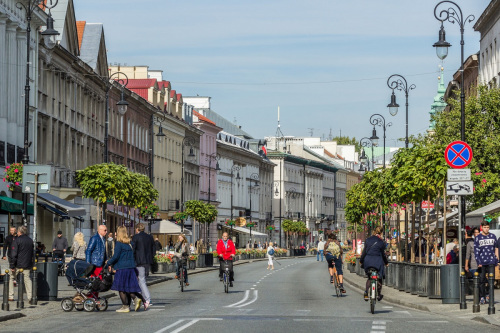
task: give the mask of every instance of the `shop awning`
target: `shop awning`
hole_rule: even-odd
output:
[[[47,204],[42,203],[38,203],[38,206],[40,206],[54,214],[59,216],[63,219],[70,219],[70,217],[64,212],[58,209]]]
[[[151,225],[151,233],[154,234],[162,234],[177,235],[182,233],[181,230],[181,226],[167,220],[163,220]],[[183,233],[186,235],[191,235],[191,232],[185,228]]]
[[[236,226],[233,226],[233,231],[239,232],[241,233],[250,234],[250,229]],[[261,238],[265,238],[269,237],[269,235],[255,231],[252,230],[252,237]],[[224,227],[229,228],[231,228],[223,224],[222,224]]]
[[[4,214],[21,215],[22,213],[23,203],[22,201],[5,196],[0,196],[0,214]],[[33,210],[33,205],[28,203],[27,212],[28,215],[33,215],[34,209]]]
[[[50,206],[55,210],[62,212],[69,217],[80,217],[86,214],[85,208],[82,207],[70,202],[60,198],[48,193],[42,193],[38,195],[38,199],[42,201],[40,204],[42,204],[46,206]]]

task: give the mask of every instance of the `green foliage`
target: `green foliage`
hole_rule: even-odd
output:
[[[359,141],[354,137],[350,138],[350,137],[337,136],[331,139],[336,142],[337,142],[338,145],[354,145],[357,152],[360,152],[360,148]]]
[[[143,217],[150,216],[153,218],[155,218],[159,216],[159,212],[158,214],[159,209],[158,205],[156,203],[152,202],[146,206],[140,208],[140,216]]]
[[[23,164],[21,163],[14,163],[5,167],[3,182],[7,182],[10,184],[6,186],[9,188],[9,191],[14,191],[15,187],[16,186],[20,186],[22,185],[23,173]]]
[[[210,223],[214,222],[218,214],[217,209],[212,205],[199,200],[190,200],[185,203],[186,208],[184,212],[189,216],[190,216],[197,221],[201,223],[206,223],[210,224]]]

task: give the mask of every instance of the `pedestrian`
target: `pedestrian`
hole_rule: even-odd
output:
[[[135,261],[139,284],[144,300],[144,310],[147,310],[151,303],[151,297],[146,283],[146,279],[149,274],[151,266],[153,262],[155,251],[155,243],[152,236],[144,232],[145,228],[144,223],[138,223],[136,226],[136,234],[132,238],[132,243]]]
[[[64,262],[64,257],[68,247],[68,242],[66,238],[62,236],[63,232],[59,230],[57,233],[57,237],[54,240],[52,245],[53,257],[54,258],[61,258]]]
[[[254,249],[257,249],[258,247],[257,243],[258,242],[254,241],[253,246]]]
[[[158,252],[162,250],[162,248],[163,248],[161,243],[160,242],[158,237],[156,237],[155,240],[155,251]]]
[[[262,249],[262,245],[260,241],[258,243],[258,249]]]
[[[446,258],[447,254],[456,246],[454,245],[458,245],[459,243],[457,238],[454,238],[451,243],[446,244],[444,257]]]
[[[9,235],[5,238],[4,242],[3,251],[3,257],[2,255],[3,260],[7,260],[7,258],[10,264],[10,254],[13,242],[17,236],[17,231],[15,227],[10,227],[9,230]]]
[[[186,238],[184,234],[180,234],[176,243],[174,246],[175,251],[174,255],[174,259],[176,266],[176,274],[175,278],[178,279],[180,278],[180,274],[181,266],[186,264],[187,261],[190,254],[189,247]],[[184,281],[186,286],[189,286],[188,279],[187,270],[184,270]]]
[[[389,258],[394,261],[398,260],[397,259],[398,251],[397,240],[394,236],[394,238],[392,238],[388,249],[389,253]]]
[[[467,272],[473,277],[475,272],[477,272],[478,268],[477,262],[474,253],[474,238],[478,236],[480,232],[478,228],[474,228],[472,229],[467,231],[466,247],[465,262],[465,271]]]
[[[246,250],[249,250],[250,248],[250,241],[248,241],[246,245]]]
[[[446,263],[449,264],[458,264],[459,262],[459,256],[458,254],[459,250],[459,246],[457,245],[455,245],[452,251],[449,252],[446,257]]]
[[[323,238],[320,238],[318,243],[317,250],[317,260],[318,262],[321,255],[321,262],[323,262],[323,258],[325,242],[324,243]]]
[[[84,240],[84,236],[82,232],[78,232],[74,235],[73,240],[73,244],[72,248],[73,256],[72,258],[75,260],[84,260],[86,259],[85,255],[86,247],[87,249],[87,244]]]
[[[273,262],[275,250],[273,246],[273,242],[270,242],[268,247],[267,247],[268,265],[267,269],[270,270],[268,269],[274,270],[274,266]]]
[[[107,238],[106,241],[106,254],[107,258],[111,258],[113,256],[115,244],[115,240],[113,236],[113,233],[109,233]]]
[[[489,300],[489,296],[486,295],[486,290],[485,286],[487,282],[487,274],[495,274],[495,267],[498,263],[499,252],[498,248],[497,239],[495,235],[489,232],[490,227],[488,222],[484,221],[481,223],[482,231],[474,240],[474,253],[478,266],[480,278],[479,293],[480,291],[480,303],[484,304]]]
[[[107,227],[104,225],[99,225],[98,229],[96,234],[90,238],[85,254],[87,262],[95,266],[95,268],[91,276],[97,277],[98,276],[102,279],[100,275],[106,260],[105,237],[107,233]],[[97,298],[98,293],[94,293]]]
[[[130,312],[131,300],[134,300],[134,307],[135,311],[138,311],[142,302],[144,301],[138,281],[136,266],[134,258],[134,252],[132,242],[127,232],[126,226],[117,227],[115,248],[113,257],[108,260],[107,264],[110,272],[112,268],[116,271],[113,283],[111,289],[119,292],[119,295],[122,302],[122,307],[115,311],[125,313]]]
[[[190,253],[194,253],[195,252],[195,248],[193,244],[191,242],[190,247]]]
[[[27,234],[27,229],[24,225],[17,228],[17,236],[12,243],[11,252],[11,260],[10,264],[11,272],[11,278],[9,282],[9,301],[14,301],[14,289],[13,280],[16,279],[18,274],[24,274],[24,285],[29,302],[32,306],[32,282],[30,278],[33,262],[33,254],[34,242]],[[22,299],[24,295],[18,295],[18,299]],[[24,269],[22,273],[19,272],[20,269]]]

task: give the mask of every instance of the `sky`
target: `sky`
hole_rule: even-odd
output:
[[[405,126],[404,93],[396,91],[400,112],[395,116],[390,115],[386,106],[390,101],[391,91],[387,85],[387,78],[393,74],[401,74],[417,88],[409,92],[409,135],[425,132],[428,128],[430,107],[436,94],[440,66],[444,66],[444,78],[447,83],[460,66],[460,30],[457,24],[445,23],[447,41],[452,44],[447,58],[442,62],[437,58],[433,44],[437,41],[440,24],[433,15],[438,1],[424,0],[310,0],[306,1],[290,0],[148,0],[134,1],[112,0],[74,0],[77,20],[104,24],[108,62],[131,66],[145,65],[154,70],[163,70],[164,79],[170,81],[173,89],[185,96],[211,96],[212,109],[229,120],[235,122],[255,138],[276,135],[278,106],[283,135],[327,137],[331,134],[360,138],[371,135],[370,115],[380,113],[393,125],[387,128],[387,146],[404,146]],[[472,14],[478,19],[491,0],[456,0],[465,16]],[[479,33],[472,28],[475,21],[465,25],[465,57],[479,51]]]

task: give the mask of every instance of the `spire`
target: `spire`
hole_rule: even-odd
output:
[[[275,146],[275,150],[280,150],[280,143],[283,139],[283,151],[285,151],[285,153],[287,149],[286,146],[286,139],[285,139],[280,127],[280,108],[278,105],[278,123],[275,140],[276,140]]]
[[[431,117],[437,113],[443,111],[447,105],[448,104],[444,101],[444,97],[446,90],[446,88],[444,82],[444,74],[443,76],[444,69],[441,64],[440,71],[440,76],[438,76],[438,87],[437,94],[434,98],[434,102],[431,105],[431,109],[429,113],[430,113]],[[434,121],[431,118],[428,130],[428,132],[430,132],[434,131],[435,125]]]

